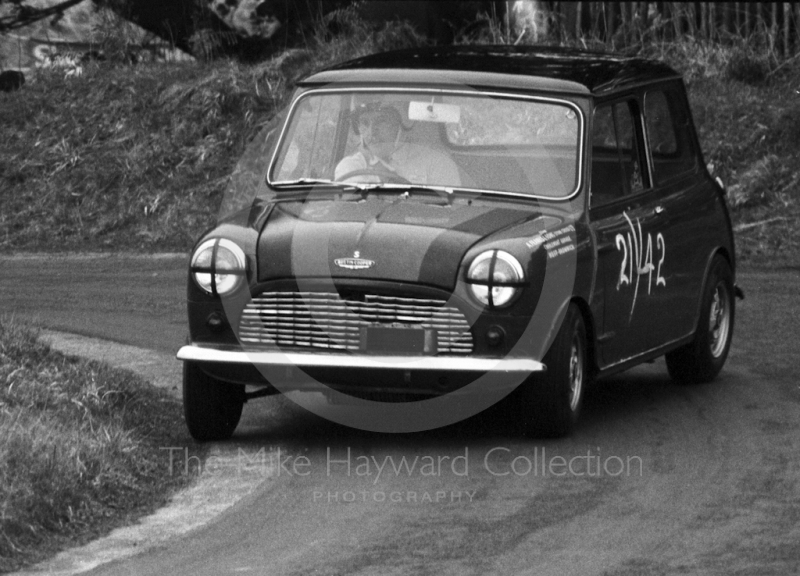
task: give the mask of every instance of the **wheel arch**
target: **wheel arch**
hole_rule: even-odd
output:
[[[725,246],[721,246],[712,252],[712,254],[707,263],[705,272],[707,278],[708,271],[712,262],[714,257],[718,254],[722,256],[727,262],[733,273],[734,271],[734,265],[735,267],[733,256]]]
[[[731,255],[723,245],[712,250],[705,264],[701,286],[699,290],[695,307],[694,319],[692,325],[692,333],[696,332],[703,303],[703,298],[709,279],[711,268],[715,259],[718,255],[723,258],[730,268],[735,282],[735,274],[734,265],[732,261]]]
[[[587,349],[590,374],[593,378],[599,369],[597,362],[597,345],[596,341],[597,333],[594,318],[589,305],[586,300],[578,296],[574,296],[569,303],[574,303],[578,308],[583,319],[586,332]]]

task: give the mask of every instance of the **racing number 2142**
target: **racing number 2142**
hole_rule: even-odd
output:
[[[650,295],[654,270],[655,272],[655,286],[666,286],[666,281],[661,272],[666,253],[665,241],[662,233],[656,233],[655,250],[658,259],[657,267],[654,263],[654,254],[652,234],[648,232],[646,250],[644,246],[644,238],[641,228],[641,224],[638,220],[635,227],[627,214],[624,214],[630,229],[626,235],[620,233],[615,236],[616,247],[623,252],[623,256],[620,268],[620,272],[617,284],[617,291],[623,285],[630,285],[634,279],[638,293],[639,277],[648,274],[648,293]]]

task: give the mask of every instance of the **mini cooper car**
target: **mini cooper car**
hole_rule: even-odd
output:
[[[425,403],[444,398],[460,399],[458,406],[486,406],[502,399],[525,431],[548,436],[567,435],[575,426],[588,382],[664,355],[670,376],[686,383],[714,380],[726,360],[733,332],[736,289],[734,240],[723,187],[706,171],[681,76],[661,62],[553,48],[505,46],[459,46],[407,50],[367,56],[311,75],[299,83],[288,108],[256,139],[234,182],[235,208],[199,239],[192,253],[188,284],[189,343],[177,353],[184,363],[183,402],[189,431],[199,441],[230,437],[249,398],[283,392],[322,392],[333,405],[357,405],[364,415],[376,415],[366,428],[397,431],[441,425],[470,414],[452,405]],[[409,427],[384,411],[402,409]]]

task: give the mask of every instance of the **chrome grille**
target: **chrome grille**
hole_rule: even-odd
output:
[[[242,312],[238,337],[244,343],[268,347],[274,346],[349,351],[359,351],[361,328],[368,326],[411,326],[436,330],[438,353],[468,354],[472,352],[473,342],[466,317],[458,308],[448,305],[445,300],[374,295],[365,294],[363,300],[345,299],[336,293],[292,292],[267,292],[254,297]]]

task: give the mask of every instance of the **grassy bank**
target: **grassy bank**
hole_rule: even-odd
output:
[[[228,61],[130,66],[96,63],[87,65],[81,77],[65,78],[62,72],[42,72],[21,91],[0,95],[0,196],[4,210],[0,214],[0,251],[83,249],[186,250],[203,229],[213,222],[231,172],[251,136],[284,105],[294,80],[305,72],[366,53],[423,43],[407,26],[395,22],[377,30],[344,15],[334,28],[322,27],[310,38],[307,50],[290,52],[254,66]],[[729,187],[742,257],[761,261],[765,257],[790,260],[800,252],[794,224],[797,220],[800,161],[796,152],[800,139],[800,68],[797,61],[779,63],[745,45],[721,47],[684,40],[679,44],[651,45],[638,52],[667,61],[685,74],[706,159]],[[487,41],[486,36],[462,41]]]
[[[187,476],[169,474],[168,452],[161,447],[183,446],[190,442],[185,431],[179,401],[128,372],[112,369],[102,364],[66,357],[37,340],[37,331],[7,318],[0,319],[0,573],[45,557],[64,546],[80,543],[147,512],[164,503],[169,495],[188,481]]]
[[[231,171],[249,139],[283,106],[296,78],[306,71],[372,52],[409,46],[422,42],[406,24],[393,23],[376,30],[353,20],[353,14],[345,12],[336,24],[337,35],[328,34],[324,27],[309,41],[308,50],[295,50],[258,65],[245,65],[229,61],[131,65],[93,62],[85,65],[81,76],[67,78],[61,70],[40,70],[18,93],[0,93],[0,202],[0,250],[72,250],[93,249],[186,250],[201,231],[213,222]]]
[[[727,186],[740,258],[754,265],[766,264],[796,266],[800,258],[800,153],[800,63],[800,59],[779,61],[746,45],[727,47],[688,43],[670,49],[654,51],[655,55],[669,62],[686,76],[693,111],[706,161]]]

